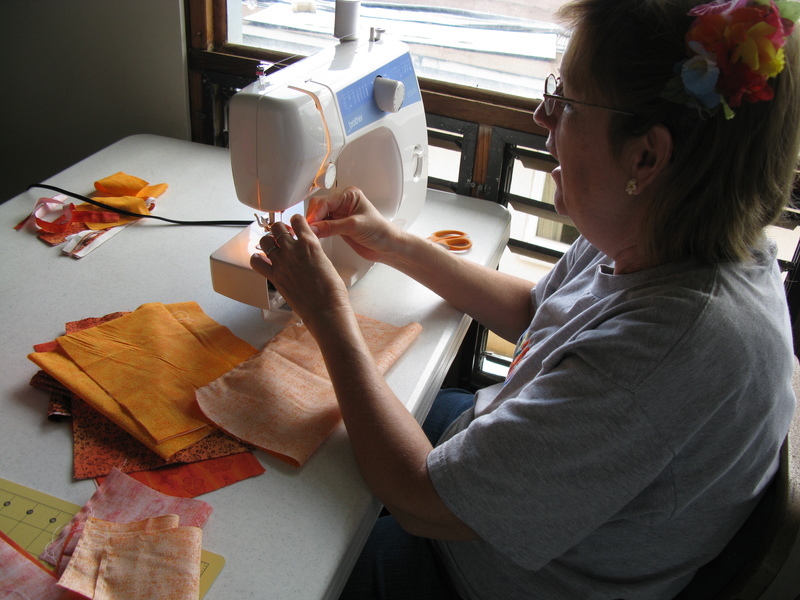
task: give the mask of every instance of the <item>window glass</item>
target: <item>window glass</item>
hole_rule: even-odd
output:
[[[360,2],[359,31],[368,32],[370,27],[381,28],[409,45],[418,76],[530,98],[541,98],[543,81],[552,70],[563,49],[562,28],[554,23],[553,14],[565,0],[440,0],[436,2],[424,0],[388,0],[381,2]],[[228,41],[292,54],[308,55],[323,47],[337,43],[333,36],[335,0],[228,0]]]

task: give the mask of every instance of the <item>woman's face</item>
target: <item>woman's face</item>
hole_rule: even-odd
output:
[[[625,171],[619,159],[614,156],[608,134],[611,112],[602,108],[556,100],[552,115],[547,114],[542,102],[534,113],[535,122],[549,131],[547,149],[558,160],[559,165],[552,173],[556,188],[554,200],[557,212],[570,217],[582,235],[603,252],[614,259],[633,240],[638,238],[641,215],[635,204],[636,197],[626,194],[626,185],[630,177]],[[578,101],[601,104],[588,97],[566,79],[558,94]]]

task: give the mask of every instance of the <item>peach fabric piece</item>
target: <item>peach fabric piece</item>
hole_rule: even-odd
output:
[[[206,420],[195,403],[195,390],[217,378],[257,352],[254,348],[208,317],[194,301],[167,305],[152,303],[101,325],[59,337],[57,349],[32,353],[28,358],[78,396],[165,459],[205,437],[214,429]]]
[[[236,438],[261,448],[294,466],[302,466],[341,421],[341,413],[318,345],[304,325],[285,328],[258,354],[213,382],[197,390],[197,401],[204,414],[221,429]],[[385,374],[423,329],[417,322],[398,327],[359,315],[357,319],[363,336],[381,373]]]
[[[198,600],[199,589],[202,531],[195,527],[180,527],[163,532],[143,534],[137,536],[112,538],[101,561],[94,599],[99,600]]]
[[[100,564],[110,540],[116,537],[138,535],[145,532],[158,532],[178,527],[180,519],[179,515],[164,515],[130,523],[116,523],[102,520],[91,517],[87,519],[75,551],[61,577],[58,581],[58,585],[84,595],[90,598],[95,598],[95,590]]]
[[[89,500],[74,517],[61,531],[56,539],[48,545],[40,556],[42,560],[56,567],[59,573],[63,573],[71,556],[74,552],[87,520],[91,517],[115,523],[128,523],[164,515],[175,514],[179,516],[181,526],[202,527],[208,519],[213,509],[207,502],[195,499],[170,497],[150,488],[118,470],[114,469]]]

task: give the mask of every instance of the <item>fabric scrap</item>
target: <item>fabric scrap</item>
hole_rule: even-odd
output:
[[[57,579],[55,575],[47,570],[27,553],[0,531],[0,598],[12,600],[20,599],[43,600],[84,600],[84,596],[57,586]]]
[[[146,181],[123,172],[119,172],[95,182],[94,187],[101,195],[92,199],[116,208],[120,208],[141,215],[149,215],[154,206],[154,200],[166,191],[168,184],[149,185]],[[86,225],[89,229],[104,229],[128,223],[138,219],[139,217],[115,214],[115,219],[110,222],[91,222],[87,220]],[[76,212],[93,213],[106,210],[90,204],[84,203],[76,207]]]
[[[125,215],[103,209],[91,204],[85,203],[75,207],[74,219],[84,223],[87,229],[94,230],[107,229],[139,220],[140,216]],[[119,209],[142,216],[149,215],[155,204],[147,199],[131,196],[123,196],[119,197],[93,197],[93,199],[115,209]],[[95,218],[94,214],[112,214],[111,220]]]
[[[131,214],[122,215],[111,208],[104,208],[87,202],[76,206],[66,194],[57,194],[50,198],[44,197],[37,200],[30,215],[15,226],[15,230],[29,230],[50,246],[66,243],[62,248],[63,253],[77,259],[81,258],[109,240],[127,226],[144,216],[148,216],[155,207],[155,199],[164,193],[169,186],[164,183],[152,185],[141,179],[121,172],[95,182],[95,189],[99,195],[91,198],[112,208],[124,210]]]
[[[64,528],[59,533],[56,539],[47,546],[40,556],[41,559],[57,568],[59,573],[63,572],[77,545],[87,519],[91,517],[117,523],[128,523],[166,514],[177,514],[180,518],[180,526],[202,527],[212,513],[212,507],[206,502],[190,498],[177,498],[162,494],[150,488],[118,470],[114,469],[90,499]]]
[[[155,469],[129,473],[128,475],[151,488],[168,495],[177,497],[192,498],[264,473],[265,469],[252,452],[242,452],[237,454],[190,463],[169,465]],[[98,477],[99,482],[105,481],[105,477]]]
[[[232,436],[261,448],[294,466],[302,466],[341,421],[341,413],[318,345],[304,325],[284,329],[258,354],[209,384],[197,390],[197,402],[207,418]],[[398,327],[359,315],[357,319],[363,336],[381,373],[385,373],[418,336],[423,327],[417,323]]]
[[[102,558],[111,539],[115,537],[138,535],[143,532],[154,532],[168,530],[178,526],[180,519],[177,515],[169,514],[129,523],[115,523],[91,517],[87,519],[74,553],[58,582],[60,586],[72,590],[89,598],[95,598],[95,589]]]
[[[142,534],[136,536],[111,538],[101,561],[94,600],[198,600],[199,588],[202,533],[198,527],[179,527],[162,532]]]

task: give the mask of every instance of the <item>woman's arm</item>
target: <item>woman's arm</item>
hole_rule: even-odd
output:
[[[389,265],[411,277],[427,287],[495,333],[514,343],[529,325],[532,319],[530,293],[533,283],[466,260],[446,250],[442,246],[400,230],[385,219],[357,188],[349,188],[340,195],[313,199],[309,206],[308,220],[314,232],[321,238],[339,235],[364,258]]]
[[[303,218],[297,214],[291,221],[297,238],[290,236],[282,222],[273,226],[271,235],[262,239],[262,247],[270,256],[253,256],[251,263],[254,269],[269,278],[300,317],[319,345],[338,401],[360,471],[370,487],[403,527],[417,535],[453,540],[474,539],[475,534],[448,509],[434,488],[427,470],[427,456],[433,447],[414,418],[393,393],[378,370],[362,336],[344,284],[325,255],[316,236]]]

